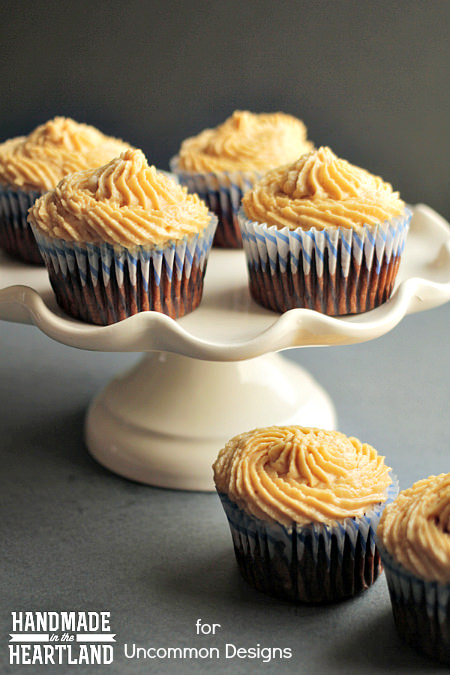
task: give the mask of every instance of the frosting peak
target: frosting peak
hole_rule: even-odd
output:
[[[119,157],[114,159],[104,166],[96,170],[88,177],[87,186],[92,192],[94,197],[97,201],[107,201],[120,207],[125,206],[129,207],[134,206],[144,209],[161,209],[167,204],[176,202],[174,193],[167,190],[167,181],[165,175],[157,172],[155,166],[149,166],[143,152],[139,150],[128,150]]]
[[[342,200],[356,198],[366,195],[376,197],[381,193],[386,193],[386,196],[391,196],[392,190],[390,184],[383,182],[381,178],[374,176],[365,170],[352,165],[345,160],[337,157],[329,147],[322,147],[317,150],[303,156],[283,173],[281,172],[280,191],[294,199],[329,199]]]
[[[95,128],[85,124],[80,124],[69,118],[60,117],[56,117],[41,125],[31,132],[24,142],[24,148],[32,152],[34,148],[41,146],[53,147],[56,149],[61,149],[73,152],[82,152],[101,144],[104,140],[104,135]]]
[[[300,227],[304,229],[314,228],[321,229],[330,226],[358,229],[366,225],[376,225],[403,213],[404,203],[400,200],[398,192],[393,192],[391,185],[365,170],[337,157],[328,146],[320,148],[303,155],[292,164],[281,166],[265,174],[244,196],[242,203],[247,217],[258,222],[293,229]]]
[[[0,183],[44,192],[55,187],[62,178],[71,173],[93,167],[99,167],[131,146],[122,141],[105,135],[94,127],[63,117],[56,117],[33,130],[28,136],[17,137],[0,144]]]
[[[350,438],[341,433],[297,426],[278,427],[274,426],[245,433],[231,439],[220,452],[213,468],[217,490],[225,494],[247,512],[263,520],[273,520],[289,526],[294,522],[305,524],[311,522],[330,523],[350,517],[361,516],[377,504],[386,500],[386,490],[390,483],[389,469],[374,448],[354,438]]]
[[[251,124],[253,115],[248,111],[235,111],[232,115],[230,119],[230,126],[234,126],[237,130],[245,130]]]
[[[286,113],[252,113],[248,111],[236,111],[225,122],[213,129],[206,129],[198,135],[187,139],[182,143],[178,158],[179,169],[197,172],[246,171],[262,173],[276,166],[290,162],[313,147],[312,143],[306,140],[306,128],[302,121]]]
[[[70,241],[99,243],[106,242],[131,248],[138,245],[160,246],[169,241],[191,236],[206,228],[210,221],[210,215],[206,206],[196,194],[190,194],[170,177],[149,165],[142,151],[129,149],[103,166],[71,174],[62,180],[53,191],[49,191],[37,200],[29,212],[29,221],[49,236]]]

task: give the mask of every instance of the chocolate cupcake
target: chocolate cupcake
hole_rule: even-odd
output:
[[[280,112],[255,114],[247,111],[235,111],[231,117],[214,129],[206,129],[196,136],[186,139],[181,145],[178,155],[171,160],[171,168],[177,175],[181,183],[187,186],[190,192],[196,192],[205,200],[211,210],[217,214],[219,222],[214,241],[214,246],[230,248],[242,248],[242,239],[236,216],[243,193],[251,187],[255,181],[270,169],[293,161],[303,153],[309,151],[314,146],[306,138],[306,128],[302,121],[292,116]]]
[[[292,164],[270,171],[243,196],[239,218],[247,260],[251,295],[260,304],[279,313],[294,308],[308,308],[333,316],[359,313],[373,309],[387,300],[392,293],[412,214],[390,185],[380,178],[337,157],[329,148],[323,147],[303,156]]]
[[[332,602],[353,596],[366,589],[375,581],[381,570],[380,558],[374,540],[377,524],[384,506],[397,495],[398,484],[374,448],[342,433],[298,426],[274,426],[241,434],[230,440],[220,452],[213,466],[215,483],[230,526],[237,562],[243,578],[257,590],[296,602],[311,603]]]
[[[386,573],[395,623],[400,635],[409,645],[433,658],[450,665],[450,472],[421,480],[399,494],[396,500],[388,506],[380,521],[377,533],[377,539]]]
[[[76,171],[100,166],[130,147],[121,140],[106,136],[92,126],[80,124],[69,118],[57,117],[39,126],[28,135],[10,139],[0,145],[0,248],[23,261],[36,264],[44,264],[32,232],[27,222],[27,212],[37,198],[47,191],[56,187],[57,183],[65,176]]]
[[[206,265],[217,220],[197,195],[190,195],[168,175],[149,165],[143,153],[138,150],[129,150],[102,167],[72,174],[61,181],[55,190],[48,192],[36,201],[29,213],[29,220],[48,270],[51,284],[62,309],[72,316],[85,321],[103,325],[114,323],[142,311],[155,310],[176,319],[196,308],[201,300]]]

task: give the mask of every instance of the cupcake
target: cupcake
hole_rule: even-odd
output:
[[[181,145],[178,155],[171,160],[171,170],[177,174],[181,183],[187,186],[190,192],[197,192],[207,203],[211,211],[217,214],[219,222],[214,241],[214,246],[230,248],[242,248],[242,239],[236,216],[243,193],[251,187],[255,181],[270,169],[293,161],[313,147],[312,143],[306,140],[306,128],[302,121],[290,115],[278,112],[256,114],[246,111],[235,111],[232,116],[216,128],[203,130],[199,135],[186,139]]]
[[[273,426],[241,434],[230,440],[220,452],[213,466],[215,483],[230,526],[237,562],[243,578],[257,590],[296,602],[313,603],[331,602],[350,597],[368,588],[377,578],[382,568],[374,537],[380,515],[386,503],[396,496],[398,487],[382,457],[371,446],[337,432],[297,426]]]
[[[27,136],[17,137],[0,144],[0,248],[27,263],[44,264],[27,221],[27,211],[37,198],[45,192],[54,188],[63,177],[76,171],[100,166],[130,147],[121,140],[106,136],[92,126],[81,124],[65,117],[56,117],[37,128]]]
[[[333,316],[359,313],[373,309],[387,300],[392,292],[412,214],[389,184],[376,176],[339,158],[326,146],[302,156],[293,163],[270,171],[244,195],[239,217],[248,267],[250,292],[255,301],[267,308],[279,312],[295,308],[308,308]]]
[[[104,166],[75,173],[64,178],[53,191],[47,192],[34,203],[29,212],[29,220],[48,270],[51,284],[62,309],[75,318],[101,325],[114,323],[142,311],[153,310],[178,318],[195,309],[201,300],[206,263],[217,221],[197,195],[191,195],[172,178],[150,166],[141,150],[128,150]]]
[[[377,539],[385,569],[392,605],[394,620],[400,636],[413,647],[431,657],[450,665],[450,472],[421,480],[399,494],[398,498],[387,507],[380,521],[377,533]]]

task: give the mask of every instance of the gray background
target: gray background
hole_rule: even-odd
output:
[[[409,202],[423,201],[449,217],[448,186],[448,2],[345,2],[84,2],[3,2],[0,26],[0,139],[23,133],[56,114],[65,114],[120,136],[143,148],[151,161],[164,168],[184,137],[221,121],[238,107],[258,111],[282,110],[303,118],[316,144],[329,144],[337,153],[390,179]],[[86,353],[53,342],[33,328],[0,322],[0,528],[1,554],[0,673],[17,673],[21,668],[7,666],[7,642],[12,610],[109,610],[118,641],[115,664],[101,670],[113,673],[274,673],[274,666],[255,661],[183,662],[124,661],[120,648],[125,643],[152,646],[256,645],[292,647],[294,658],[276,663],[277,671],[302,675],[398,672],[428,674],[440,669],[401,644],[394,630],[384,577],[360,598],[331,607],[294,607],[253,592],[240,580],[233,558],[230,535],[218,500],[214,494],[175,492],[138,485],[105,471],[90,458],[83,443],[83,419],[90,400],[109,379],[137,359],[137,355]],[[432,473],[448,471],[448,334],[449,306],[406,318],[392,333],[370,343],[348,347],[294,350],[287,356],[302,363],[332,395],[338,411],[340,429],[372,443],[396,470],[403,488]],[[214,642],[194,637],[195,619],[223,624],[221,633]],[[71,667],[66,672],[94,672]]]
[[[303,118],[316,145],[330,145],[338,155],[379,174],[394,184],[408,202],[425,202],[449,218],[450,212],[448,188],[449,152],[449,43],[450,3],[446,0],[292,0],[241,0],[211,1],[77,0],[76,4],[65,0],[2,0],[0,28],[0,140],[26,132],[58,113],[98,126],[102,131],[120,136],[144,150],[151,162],[164,169],[184,138],[223,121],[236,109],[249,109],[256,112],[280,110]]]

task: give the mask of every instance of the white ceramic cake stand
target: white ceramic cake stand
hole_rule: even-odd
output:
[[[448,223],[428,207],[419,204],[415,209],[394,292],[388,302],[372,311],[356,316],[333,318],[311,310],[295,309],[279,315],[260,307],[250,299],[244,251],[213,250],[208,265],[202,303],[195,312],[177,321],[155,312],[145,312],[111,326],[99,327],[68,318],[58,307],[48,281],[46,270],[22,264],[0,255],[0,319],[34,324],[50,337],[65,344],[87,350],[144,352],[142,359],[129,371],[113,379],[91,404],[86,421],[86,440],[89,451],[102,464],[116,473],[143,483],[164,487],[194,490],[213,490],[211,464],[225,441],[237,433],[260,426],[294,423],[334,429],[336,421],[333,404],[321,387],[302,368],[275,353],[287,348],[349,344],[370,340],[389,332],[406,314],[435,307],[450,300],[450,229]]]

